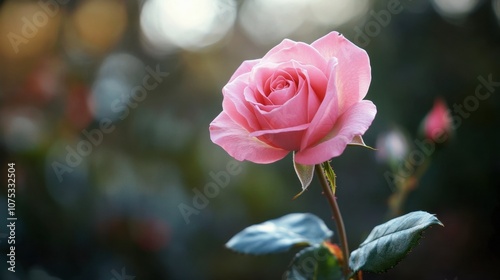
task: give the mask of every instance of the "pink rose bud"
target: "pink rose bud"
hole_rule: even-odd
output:
[[[342,154],[348,144],[357,143],[371,124],[376,114],[376,107],[371,101],[363,100],[367,93],[372,78],[368,54],[337,32],[332,32],[310,44],[285,39],[260,59],[244,61],[223,88],[223,110],[210,125],[211,140],[220,146],[238,161],[246,160],[258,163],[270,163],[282,159],[291,151],[295,152],[295,162],[304,165],[310,165],[322,163]]]
[[[432,109],[428,114],[423,121],[423,128],[424,136],[428,139],[436,143],[443,143],[448,140],[451,135],[452,131],[452,122],[448,107],[443,99],[439,98],[435,100],[434,105]]]

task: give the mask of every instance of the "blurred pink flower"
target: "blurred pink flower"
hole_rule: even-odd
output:
[[[409,147],[408,140],[405,134],[398,128],[396,127],[384,133],[379,134],[377,138],[376,145],[377,152],[376,153],[377,159],[381,162],[387,162],[390,164],[396,165],[403,161],[406,158],[409,151]]]
[[[282,159],[291,151],[295,151],[295,162],[305,165],[318,164],[340,155],[349,143],[359,143],[359,138],[370,126],[376,114],[376,107],[371,101],[363,100],[367,93],[372,78],[368,54],[337,32],[332,32],[310,44],[311,45],[286,39],[272,49],[261,59],[244,61],[223,89],[223,110],[210,125],[211,140],[219,145],[238,161],[246,160],[258,163],[270,163]]]
[[[432,110],[428,113],[424,120],[423,128],[425,137],[434,142],[438,143],[442,143],[448,139],[452,131],[452,122],[448,107],[443,99],[437,98],[434,103]]]

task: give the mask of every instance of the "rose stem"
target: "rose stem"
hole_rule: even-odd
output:
[[[332,212],[334,221],[338,232],[342,250],[344,256],[343,269],[345,276],[348,276],[350,270],[348,264],[349,256],[349,252],[346,233],[341,214],[338,205],[330,187],[325,176],[323,169],[319,163],[315,167],[315,171],[320,181],[323,191],[323,192],[327,199],[331,207]]]

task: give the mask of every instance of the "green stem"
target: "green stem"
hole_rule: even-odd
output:
[[[389,197],[389,214],[388,212],[389,219],[399,216],[403,213],[403,207],[409,194],[417,187],[421,179],[430,165],[431,158],[427,158],[421,165],[419,165],[412,175],[401,182],[399,180],[396,187],[396,191]]]
[[[343,267],[344,275],[347,276],[349,275],[350,271],[348,264],[349,258],[349,251],[348,247],[347,238],[343,221],[340,211],[332,190],[329,185],[323,169],[319,163],[315,167],[315,171],[319,179],[324,193],[331,207],[332,212],[334,221],[335,222],[341,245],[341,247],[344,257]],[[335,178],[330,178],[332,182]]]

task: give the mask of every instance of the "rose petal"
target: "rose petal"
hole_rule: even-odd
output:
[[[226,85],[222,90],[224,96],[223,103],[223,111],[227,113],[234,121],[248,130],[257,130],[261,129],[260,125],[253,112],[253,110],[250,105],[244,99],[244,94],[245,90],[249,90],[248,87],[248,78],[249,74],[243,74],[236,79]]]
[[[273,104],[274,105],[281,105],[285,103],[289,100],[294,97],[295,93],[297,93],[297,87],[294,81],[287,81],[285,82],[289,84],[287,86],[281,89],[275,90],[269,95],[269,99]]]
[[[358,135],[363,135],[371,124],[376,114],[376,106],[370,101],[364,100],[357,103],[350,108],[338,119],[334,129],[327,139],[317,145],[298,152],[295,154],[295,161],[300,164],[307,164],[305,165],[318,164],[327,161],[334,157],[339,156],[345,149],[348,143],[352,142],[353,138]]]
[[[301,151],[316,143],[328,134],[333,128],[338,116],[338,96],[335,77],[337,69],[337,60],[334,58],[329,61],[329,76],[328,83],[323,100],[321,102],[319,107],[315,113],[314,117],[310,123],[310,125],[303,138],[301,145]]]
[[[278,45],[272,49],[262,58],[262,62],[286,62],[294,60],[306,65],[308,64],[313,65],[320,69],[321,71],[326,72],[327,68],[327,63],[328,59],[326,59],[314,48],[310,45],[300,42],[295,42],[289,39],[285,39]]]
[[[241,75],[246,73],[250,72],[255,65],[259,63],[261,59],[256,59],[254,60],[247,60],[242,63],[231,77],[228,83],[232,82],[235,79]]]
[[[255,114],[261,125],[262,129],[275,129],[303,124],[310,123],[317,111],[328,85],[328,80],[324,73],[316,67],[312,65],[303,65],[296,61],[292,61],[279,64],[273,63],[262,63],[254,69],[249,79],[258,84],[266,77],[261,73],[273,72],[294,79],[293,83],[287,88],[277,91],[271,92],[266,100],[279,104],[265,105],[258,101],[263,96],[255,94],[255,91],[245,91],[245,97],[248,102],[252,103],[256,111]],[[329,130],[327,130],[319,139],[326,134]]]
[[[300,140],[302,137],[309,124],[303,124],[297,126],[271,130],[263,130],[254,132],[249,135],[258,137],[271,145],[277,147],[290,151],[298,150],[300,146]]]
[[[328,34],[312,43],[311,46],[318,50],[318,52],[322,54],[324,58],[328,60],[334,57],[338,58],[338,62],[336,78],[338,93],[339,112],[342,113],[351,106],[365,97],[368,91],[371,79],[371,69],[368,55],[365,50],[361,49],[337,32],[332,32]]]
[[[266,106],[261,106],[254,98],[253,93],[249,91],[245,92],[245,99],[253,105],[255,115],[258,119],[261,125],[262,129],[277,129],[300,125],[308,122],[307,117],[307,103],[309,92],[308,93],[309,88],[307,85],[308,82],[301,78],[299,82],[299,86],[296,90],[296,94],[282,105],[280,106],[276,106],[271,110],[267,110]]]
[[[276,148],[269,145],[254,137],[249,137],[249,132],[237,124],[224,112],[220,113],[210,125],[210,137],[212,141],[223,148],[231,156],[240,161],[247,160],[256,163],[271,163],[279,160],[285,157],[289,152],[285,150]]]
[[[256,101],[264,105],[280,105],[284,103],[284,102],[279,103],[271,98],[273,92],[272,87],[272,83],[277,79],[283,79],[287,81],[293,81],[297,79],[296,69],[292,68],[294,70],[289,73],[290,69],[286,69],[287,64],[288,65],[292,63],[277,64],[279,63],[261,63],[260,65],[254,68],[251,74],[250,79],[250,87],[260,95],[256,95]],[[287,95],[288,99],[293,97],[294,93],[292,92],[291,96]]]
[[[264,57],[271,56],[276,53],[283,49],[294,47],[297,42],[294,41],[289,39],[284,39],[281,43],[269,50]]]
[[[257,137],[268,134],[276,134],[284,132],[289,132],[302,131],[306,129],[309,125],[310,124],[303,124],[301,125],[277,129],[267,130],[262,130],[253,132],[249,134],[252,137]]]

